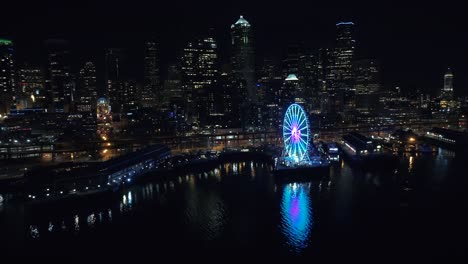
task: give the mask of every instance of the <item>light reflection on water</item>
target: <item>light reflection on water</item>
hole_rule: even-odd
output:
[[[80,230],[79,216],[77,215],[75,215],[74,220],[74,229],[77,234]]]
[[[310,192],[310,183],[292,183],[284,186],[281,202],[281,219],[280,228],[282,233],[286,236],[287,242],[293,252],[299,253],[308,246],[308,243],[313,223],[312,207],[312,203],[309,192]]]
[[[194,174],[192,173],[177,177],[175,181],[168,181],[156,183],[150,183],[132,187],[127,190],[121,191],[121,197],[118,201],[118,207],[116,208],[109,204],[107,208],[98,209],[93,212],[84,212],[76,214],[70,214],[70,211],[63,210],[63,216],[41,224],[40,219],[29,224],[29,237],[35,239],[39,238],[39,233],[57,231],[66,232],[71,231],[76,235],[89,229],[96,228],[98,224],[112,223],[116,217],[119,219],[137,208],[138,202],[153,201],[163,205],[167,202],[167,194],[175,192],[180,186],[187,187],[188,192],[187,197],[192,197],[187,199],[186,210],[187,217],[186,222],[194,229],[199,229],[206,234],[206,239],[213,239],[220,233],[226,221],[225,217],[226,206],[217,194],[211,193],[204,193],[208,190],[200,190],[197,186],[197,182],[206,181],[212,179],[219,183],[226,171],[226,166],[221,166],[210,171]],[[228,166],[237,168],[238,164],[229,164]],[[85,226],[81,226],[81,219],[83,219]],[[69,230],[66,223],[72,228]],[[45,214],[44,218],[49,218]],[[54,227],[57,225],[60,229]]]
[[[355,238],[354,230],[367,230],[367,223],[361,227],[361,212],[355,209],[364,204],[370,208],[376,206],[399,205],[403,198],[409,206],[422,204],[423,199],[415,199],[422,191],[428,197],[446,185],[440,185],[453,173],[451,165],[455,162],[449,152],[436,155],[407,156],[403,158],[399,167],[384,174],[356,169],[345,163],[335,165],[331,171],[330,180],[310,183],[282,184],[274,181],[270,172],[271,167],[260,163],[227,163],[206,172],[194,172],[178,175],[170,180],[162,180],[128,187],[109,197],[63,207],[57,210],[44,211],[42,206],[30,211],[25,207],[26,216],[20,225],[21,231],[32,243],[31,249],[44,244],[55,246],[75,241],[82,248],[96,238],[114,246],[122,242],[105,236],[110,234],[131,239],[135,248],[146,245],[146,241],[139,239],[143,236],[154,237],[154,245],[165,245],[169,242],[177,248],[217,249],[228,248],[265,248],[284,253],[283,249],[294,255],[306,255],[323,247],[322,238],[332,235],[339,240],[347,236]],[[394,187],[405,184],[403,175],[412,181],[411,188],[419,192],[401,192],[394,192]],[[3,210],[12,210],[8,197],[3,193]],[[436,183],[438,188],[425,188]],[[389,223],[382,222],[383,229]],[[379,221],[373,221],[377,228]]]
[[[184,215],[184,219],[190,230],[199,233],[201,237],[207,240],[212,240],[216,238],[221,234],[223,229],[227,222],[226,210],[226,206],[224,202],[217,193],[204,190],[194,189],[188,189],[186,197],[186,205]]]

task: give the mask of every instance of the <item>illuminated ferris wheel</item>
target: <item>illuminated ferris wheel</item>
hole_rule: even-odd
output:
[[[283,125],[283,139],[285,150],[285,154],[296,162],[300,162],[308,159],[309,139],[309,124],[308,119],[304,110],[300,105],[296,104],[291,104],[288,108],[285,114]]]

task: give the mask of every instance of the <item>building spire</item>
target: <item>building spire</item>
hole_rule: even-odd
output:
[[[250,25],[250,23],[242,16],[244,15],[240,15],[239,19],[232,25],[231,24],[231,28],[235,27],[237,25],[249,27]]]

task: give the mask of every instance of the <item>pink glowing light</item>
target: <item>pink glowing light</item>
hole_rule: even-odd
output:
[[[299,128],[298,130],[297,124],[293,124],[292,126],[291,135],[291,139],[293,143],[298,143],[300,141],[301,133]]]

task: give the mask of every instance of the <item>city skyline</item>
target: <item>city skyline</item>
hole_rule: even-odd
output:
[[[126,257],[148,259],[214,257],[223,262],[233,256],[253,255],[265,258],[332,262],[339,259],[373,263],[394,258],[396,262],[464,256],[468,251],[467,243],[461,243],[468,233],[466,162],[468,157],[468,39],[463,20],[465,10],[445,2],[439,5],[404,3],[365,5],[360,3],[331,1],[314,2],[202,1],[68,1],[52,1],[32,3],[10,2],[1,4],[0,39],[0,233],[6,255],[31,256],[37,255],[80,256],[90,260],[102,257],[109,261]]]
[[[309,14],[299,8],[293,9],[302,3],[291,3],[291,7],[297,14],[280,13],[280,7],[269,7],[268,12],[261,12],[259,4],[247,5],[227,3],[227,8],[220,8],[219,4],[202,3],[198,5],[187,3],[170,4],[166,9],[167,13],[156,12],[153,16],[144,4],[126,9],[124,5],[117,3],[102,3],[94,5],[85,2],[78,6],[64,6],[57,3],[38,7],[38,13],[29,14],[27,10],[23,20],[7,19],[12,15],[7,14],[2,37],[13,39],[19,62],[26,61],[35,64],[43,62],[43,41],[49,38],[61,38],[69,40],[74,56],[82,58],[77,67],[89,60],[95,62],[99,76],[104,49],[122,47],[131,50],[134,64],[141,64],[139,57],[143,55],[144,41],[157,33],[160,44],[161,64],[167,65],[175,61],[184,45],[195,36],[203,35],[209,28],[214,28],[216,40],[220,48],[220,61],[225,62],[229,61],[229,27],[241,14],[251,23],[256,41],[256,58],[272,58],[280,61],[284,58],[288,44],[304,41],[311,49],[333,46],[335,31],[334,24],[344,21],[353,21],[356,25],[356,53],[357,57],[377,59],[381,62],[384,88],[389,89],[399,85],[405,92],[417,88],[424,92],[433,94],[443,86],[443,78],[439,78],[449,66],[454,72],[455,95],[466,95],[467,79],[463,73],[467,70],[466,63],[462,60],[467,40],[457,25],[463,22],[456,15],[448,15],[443,11],[447,8],[454,14],[458,12],[454,6],[441,8],[409,6],[405,10],[392,6],[383,11],[367,9],[359,5],[353,6],[345,5],[335,8],[320,4]],[[42,12],[49,15],[37,20],[37,25],[34,29],[29,26]],[[69,19],[86,13],[79,22]],[[170,7],[176,7],[180,14],[170,18],[174,11]],[[61,19],[60,25],[53,24],[54,18]],[[162,67],[160,71],[165,72],[167,67]]]

